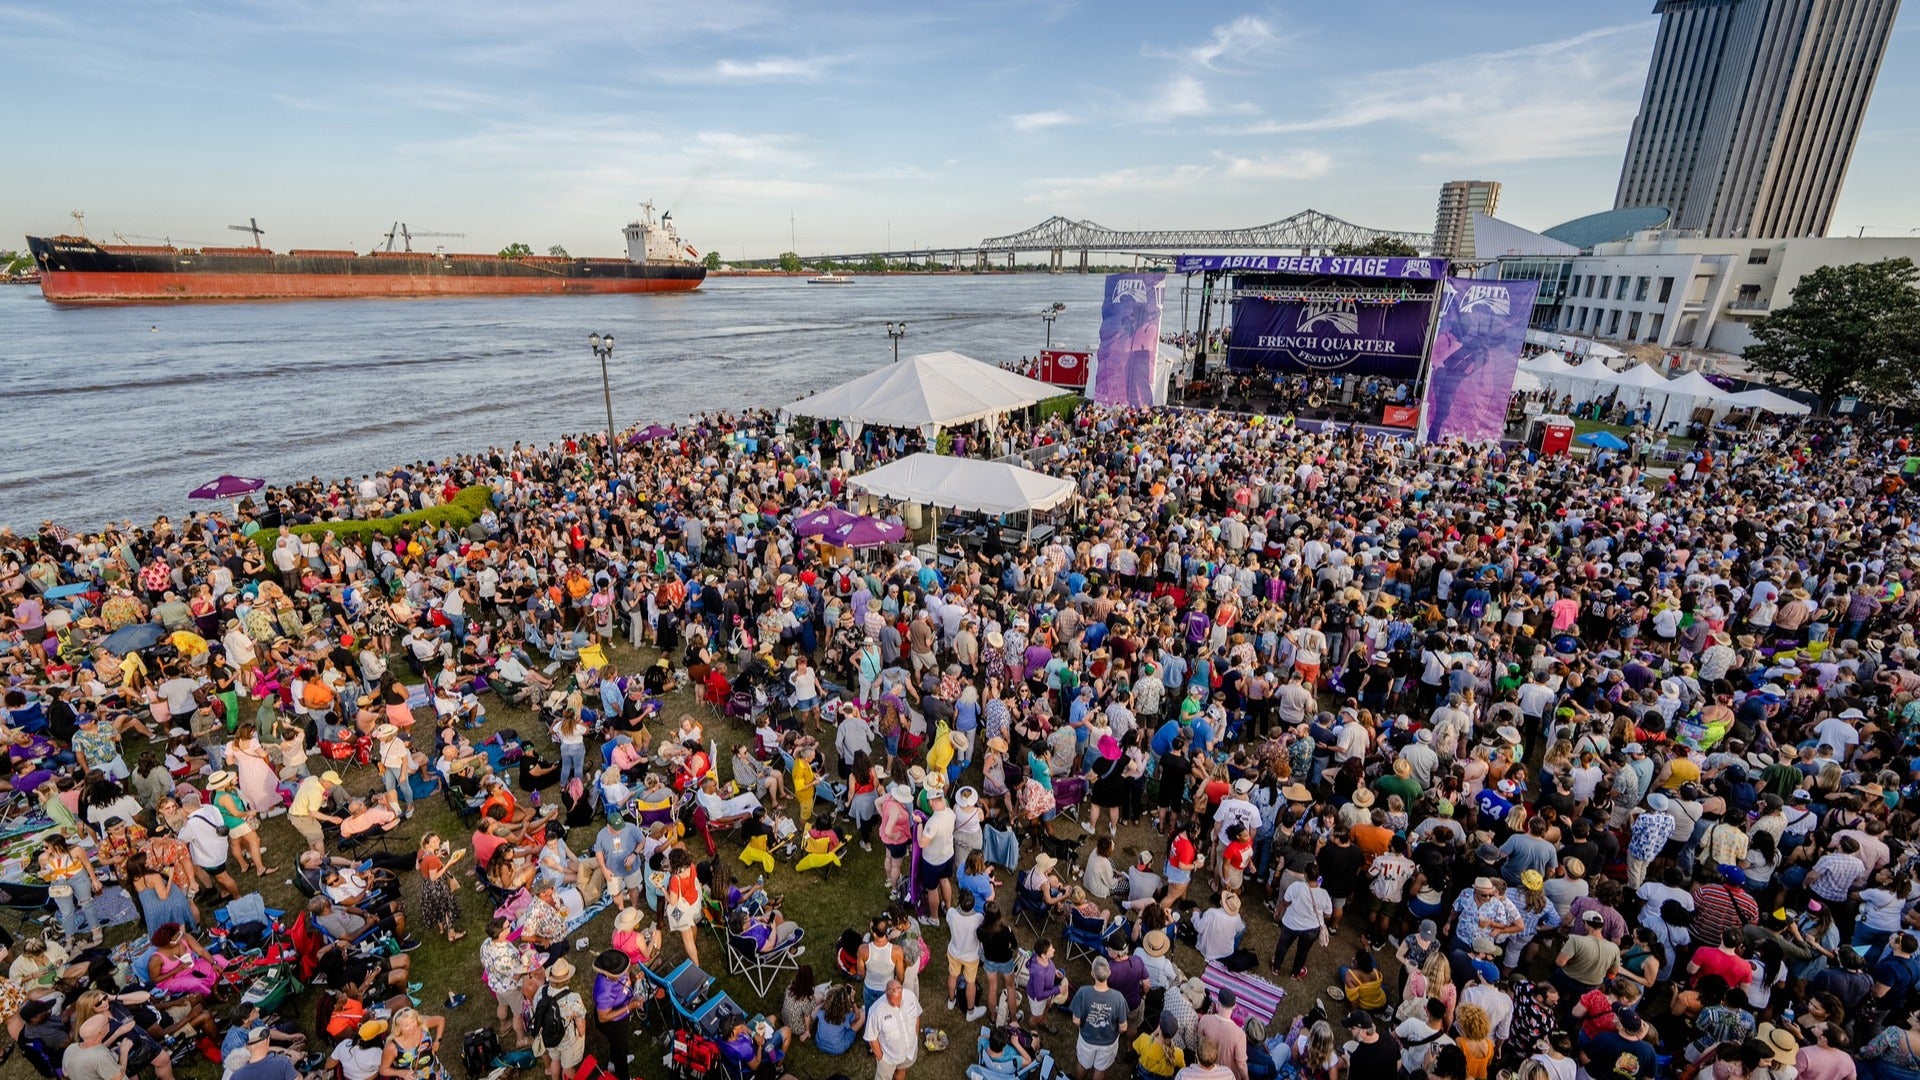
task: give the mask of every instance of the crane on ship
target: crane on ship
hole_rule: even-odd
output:
[[[261,238],[266,232],[257,225],[257,219],[250,217],[247,225],[230,225],[226,227],[231,231],[246,232],[251,234],[253,239],[252,246],[256,249],[262,249]]]
[[[405,222],[395,222],[385,237],[386,242],[384,250],[389,253],[393,253],[396,236],[401,240],[404,252],[412,252],[411,240],[416,237],[447,238],[463,238],[467,235],[462,232],[411,232]]]

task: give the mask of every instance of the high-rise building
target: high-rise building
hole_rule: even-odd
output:
[[[1639,112],[1632,129],[1614,207],[1661,206],[1671,210],[1673,226],[1717,237],[1790,237],[1826,234],[1899,6],[1899,0],[1658,0],[1654,10],[1661,20]]]
[[[1440,192],[1434,232],[1434,255],[1456,260],[1472,261],[1475,256],[1473,222],[1475,214],[1495,215],[1501,186],[1498,181],[1451,181],[1443,184]]]

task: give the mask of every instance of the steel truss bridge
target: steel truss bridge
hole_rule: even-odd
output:
[[[879,258],[891,263],[939,263],[955,268],[987,269],[990,259],[1002,255],[1011,268],[1019,254],[1047,252],[1053,271],[1065,270],[1069,253],[1078,253],[1078,270],[1086,272],[1093,252],[1128,255],[1159,261],[1178,254],[1249,250],[1279,253],[1324,253],[1342,245],[1362,245],[1381,238],[1399,241],[1427,254],[1433,250],[1432,234],[1380,229],[1360,225],[1311,209],[1285,218],[1259,226],[1235,229],[1114,230],[1090,221],[1053,216],[1030,228],[1003,236],[986,238],[973,245],[804,256],[802,262],[813,267],[824,263],[857,264]]]

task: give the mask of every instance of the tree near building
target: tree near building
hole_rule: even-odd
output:
[[[778,266],[783,272],[794,273],[802,270],[802,263],[798,254],[787,250],[778,256]]]
[[[1331,253],[1337,256],[1408,257],[1418,257],[1419,251],[1411,245],[1390,237],[1378,236],[1361,244],[1341,244],[1332,246]]]
[[[1920,392],[1920,268],[1905,258],[1822,267],[1802,278],[1793,290],[1790,305],[1768,314],[1753,325],[1754,342],[1743,355],[1756,370],[1773,374],[1817,394],[1829,410],[1840,396],[1855,395],[1874,401],[1893,401]]]
[[[35,262],[30,252],[0,249],[0,275],[8,276],[23,275],[35,269]]]
[[[549,256],[561,258],[570,258],[569,254],[567,250],[563,245],[556,244],[549,247],[547,253]]]
[[[506,259],[511,259],[527,257],[533,255],[533,250],[528,244],[521,242],[513,242],[499,252],[499,257]]]
[[[716,271],[720,269],[722,265],[722,261],[721,257],[717,251],[709,251],[704,258],[704,262],[705,268],[709,271]]]

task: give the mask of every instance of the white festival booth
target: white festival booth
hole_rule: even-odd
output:
[[[1000,462],[917,453],[849,478],[852,488],[878,498],[993,515],[1028,513],[1029,532],[1032,512],[1050,510],[1070,500],[1078,490],[1075,481]]]
[[[1064,390],[949,350],[909,357],[787,405],[782,414],[843,422],[856,438],[865,426],[915,429],[931,442],[943,429],[980,421],[993,430],[1004,415],[1061,395]]]

